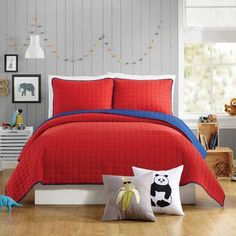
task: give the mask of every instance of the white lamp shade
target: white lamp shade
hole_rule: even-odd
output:
[[[25,58],[37,59],[38,58],[45,58],[43,49],[41,48],[40,44],[39,35],[31,35],[30,38],[30,44],[26,51],[25,56]]]

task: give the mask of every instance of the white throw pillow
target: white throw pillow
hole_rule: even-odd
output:
[[[169,170],[163,171],[158,171],[143,169],[142,168],[132,167],[135,176],[137,176],[145,174],[151,172],[153,172],[153,180],[151,184],[151,198],[152,208],[154,213],[160,213],[180,215],[184,215],[184,214],[181,203],[179,185],[183,169],[183,165],[180,166]]]
[[[108,72],[109,78],[117,78],[124,79],[141,80],[155,80],[172,79],[174,83],[175,79],[175,75],[134,75],[119,73],[114,73]]]

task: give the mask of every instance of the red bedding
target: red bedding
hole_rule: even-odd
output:
[[[207,166],[205,162],[188,138],[175,128],[161,121],[110,114],[92,114],[79,114],[61,117],[48,121],[36,131],[27,144],[21,154],[17,167],[8,181],[6,188],[6,194],[19,202],[36,183],[40,182],[44,184],[102,184],[102,174],[127,175],[132,175],[132,166],[142,167],[148,169],[163,170],[172,168],[184,164],[184,169],[181,180],[181,185],[192,183],[196,183],[202,186],[208,194],[220,204],[224,205],[224,193],[220,185]]]

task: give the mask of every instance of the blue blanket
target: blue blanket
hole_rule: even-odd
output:
[[[112,114],[119,115],[136,117],[141,118],[146,118],[156,120],[160,120],[172,125],[184,133],[192,143],[202,156],[205,160],[207,153],[206,151],[197,139],[196,137],[186,124],[183,121],[176,117],[172,115],[168,115],[163,113],[146,111],[118,109],[104,109],[102,110],[81,110],[62,113],[58,115],[54,116],[50,118],[46,121],[54,119],[65,116],[78,114],[91,113],[99,113]]]

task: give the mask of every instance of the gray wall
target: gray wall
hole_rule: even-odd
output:
[[[27,125],[36,127],[47,118],[48,101],[47,74],[76,75],[97,75],[109,72],[120,72],[134,74],[178,74],[178,0],[172,0],[0,0],[0,76],[7,79],[10,83],[10,94],[6,97],[0,97],[0,121],[10,121],[12,112],[17,109],[22,108],[24,112],[24,120]],[[4,53],[19,53],[19,73],[38,73],[42,75],[42,102],[38,104],[13,104],[11,96],[11,73],[4,73],[3,58]],[[25,47],[19,50],[12,46],[15,40],[17,46],[23,45],[34,27],[31,26],[35,15],[39,15],[39,24],[43,26],[37,32],[45,32],[41,36],[41,43],[45,53],[45,59],[29,60],[24,60]],[[125,61],[133,61],[140,58],[160,24],[159,37],[153,48],[143,61],[133,65],[126,65],[118,63],[111,55],[104,44],[98,47],[96,51],[82,61],[67,62],[63,59],[74,60],[87,53],[102,34],[106,36],[105,40],[110,43],[109,47]],[[236,130],[223,130],[221,134],[221,144],[229,146],[235,146],[234,141]],[[178,96],[176,83],[175,88],[174,111],[177,115]],[[54,49],[47,46],[53,44],[62,58],[57,58],[56,53],[51,53]],[[44,41],[45,37],[49,41]]]
[[[19,53],[19,73],[38,73],[42,75],[42,102],[39,104],[12,104],[11,91],[7,97],[0,97],[0,121],[9,121],[13,111],[19,108],[23,108],[25,124],[37,127],[47,116],[47,105],[48,101],[47,94],[47,74],[75,75],[97,75],[109,72],[120,72],[134,74],[144,74],[177,73],[177,1],[173,0],[0,0],[0,50],[1,54],[0,63],[0,76],[5,77],[9,80],[11,87],[11,73],[3,73],[3,53]],[[34,23],[33,18],[35,15],[39,15],[39,23],[42,27],[38,28],[38,32],[45,32],[41,37],[41,44],[45,52],[45,59],[24,59],[25,47],[19,50],[13,47],[14,41],[16,39],[17,46],[22,45],[29,36],[34,27],[30,26]],[[107,50],[108,46],[102,45],[98,46],[95,52],[82,61],[70,62],[63,61],[65,59],[74,60],[87,53],[102,34],[106,36],[105,41],[110,43],[109,47],[120,56],[124,60],[122,64],[118,63]],[[156,43],[142,62],[132,65],[123,65],[127,61],[133,61],[139,59],[148,46],[156,31],[160,32]],[[56,54],[51,52],[55,49],[47,46],[53,44],[60,54],[61,58],[57,58]],[[49,41],[44,41],[45,37]],[[156,28],[160,25],[160,29]]]

